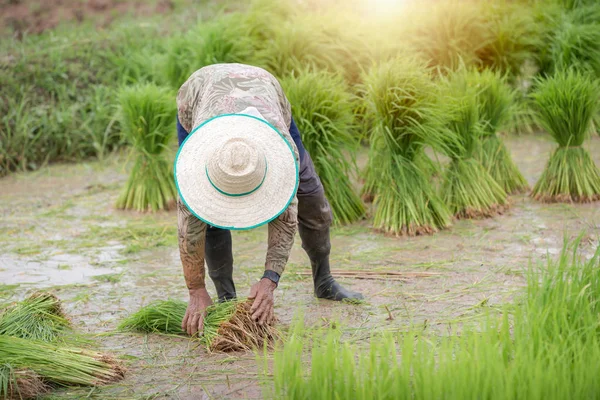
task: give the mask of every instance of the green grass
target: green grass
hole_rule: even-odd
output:
[[[594,398],[598,390],[597,375],[600,369],[596,360],[600,353],[600,323],[597,317],[600,305],[600,247],[590,260],[578,252],[579,241],[566,245],[558,259],[549,259],[547,264],[535,264],[529,269],[526,293],[504,308],[501,314],[486,313],[480,325],[451,329],[447,337],[420,330],[399,335],[392,334],[374,335],[366,346],[344,342],[341,329],[330,329],[323,332],[307,331],[299,324],[293,328],[287,340],[275,354],[273,364],[273,382],[266,387],[265,397],[281,399],[453,399],[477,398],[496,399],[543,399]]]
[[[350,176],[357,172],[354,160],[358,142],[354,135],[355,123],[353,114],[354,100],[342,78],[325,71],[317,72],[304,71],[284,79],[280,82],[292,107],[294,119],[302,136],[303,145],[312,158],[317,173],[325,189],[326,196],[331,205],[335,222],[343,224],[354,222],[365,214],[365,209],[360,198],[352,186]]]
[[[539,124],[552,136],[559,146],[552,155],[542,175],[531,192],[533,197],[542,201],[588,202],[600,199],[600,170],[595,164],[588,152],[582,145],[590,133],[592,125],[592,120],[598,111],[599,104],[598,95],[599,85],[590,76],[571,70],[556,73],[551,77],[536,80],[536,88],[532,95],[536,108],[536,116]]]

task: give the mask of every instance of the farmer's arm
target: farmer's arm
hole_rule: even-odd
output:
[[[207,307],[213,303],[205,287],[205,269],[204,262],[205,240],[207,225],[195,217],[180,200],[178,203],[178,238],[180,254],[186,284],[189,290],[190,299],[182,324],[182,329],[191,335],[203,330],[203,326],[204,314]]]
[[[295,197],[288,209],[277,218],[269,223],[268,228],[268,247],[265,266],[265,271],[270,271],[271,274],[276,274],[277,279],[283,273],[289,257],[294,241],[295,234],[297,229],[297,201]],[[273,308],[274,304],[273,293],[277,285],[273,280],[266,277],[264,277],[252,287],[250,297],[255,299],[252,305],[251,312],[254,319],[262,323],[269,321],[273,318],[274,312]]]

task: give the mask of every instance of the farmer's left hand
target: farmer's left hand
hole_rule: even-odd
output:
[[[274,313],[274,301],[273,294],[277,285],[271,280],[263,277],[259,282],[255,283],[251,288],[249,299],[254,299],[251,309],[252,318],[261,325],[269,322],[273,319]]]

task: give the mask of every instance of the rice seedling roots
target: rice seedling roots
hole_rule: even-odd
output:
[[[208,349],[213,352],[227,352],[248,351],[254,349],[259,349],[264,347],[273,348],[274,344],[280,338],[278,331],[275,329],[276,319],[262,325],[253,320],[250,312],[252,301],[249,300],[236,303],[235,310],[228,321],[222,322],[218,329],[217,335],[210,343]]]
[[[49,391],[49,387],[38,374],[28,369],[14,369],[9,365],[0,366],[0,370],[4,369],[3,374],[6,370],[8,380],[5,393],[2,387],[0,387],[0,399],[13,400],[18,400],[33,399],[43,395]]]

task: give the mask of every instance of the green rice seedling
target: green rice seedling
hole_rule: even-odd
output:
[[[153,302],[139,310],[125,319],[119,324],[118,329],[126,331],[132,331],[152,333],[181,334],[185,334],[181,327],[182,323],[187,307],[187,303],[179,300],[163,300]]]
[[[488,70],[480,72],[472,71],[467,79],[477,88],[477,96],[479,107],[479,116],[483,131],[482,144],[476,157],[489,173],[508,194],[523,192],[528,188],[527,182],[512,159],[510,153],[501,139],[498,135],[499,131],[508,125],[514,110],[515,92],[506,84],[505,80],[499,73]]]
[[[453,70],[465,65],[479,65],[478,52],[483,51],[491,40],[489,30],[484,18],[484,14],[476,2],[468,1],[445,0],[433,3],[423,8],[421,4],[416,4],[407,12],[405,33],[404,38],[410,42],[412,48],[427,60],[430,66],[444,70],[448,69]]]
[[[70,327],[70,323],[62,310],[60,300],[52,294],[40,292],[33,295],[20,302],[15,303],[7,307],[0,315],[0,335],[5,335],[50,342],[54,341]]]
[[[542,45],[542,33],[535,19],[532,7],[506,2],[487,2],[477,6],[484,17],[488,39],[483,47],[479,48],[476,53],[479,65],[481,69],[489,68],[506,76],[513,82],[522,72],[523,67],[527,61],[534,59],[534,51]]]
[[[0,367],[0,399],[15,400],[33,399],[45,394],[48,390],[48,387],[39,376],[30,370],[13,368],[10,364],[2,364]]]
[[[326,195],[331,205],[335,222],[344,224],[353,222],[361,218],[365,212],[361,199],[353,188],[349,176],[356,171],[354,159],[358,143],[354,136],[353,99],[341,77],[324,71],[317,72],[303,71],[294,76],[287,77],[280,82],[292,107],[292,113],[302,136],[303,144],[312,159],[325,190]]]
[[[458,72],[443,80],[441,87],[440,100],[447,116],[446,125],[448,129],[447,134],[449,153],[451,160],[444,173],[441,189],[441,196],[452,212],[458,218],[473,218],[490,217],[503,212],[508,205],[506,193],[475,157],[476,152],[481,144],[482,129],[479,119],[479,113],[476,88],[469,85],[468,74]]]
[[[554,34],[551,44],[551,54],[554,71],[569,68],[574,68],[584,72],[589,72],[594,74],[595,76],[600,77],[600,25],[596,23],[584,24],[578,24],[566,19]]]
[[[423,146],[427,145],[436,150],[445,149],[447,143],[441,132],[441,116],[435,104],[435,87],[428,73],[430,72],[422,62],[413,57],[407,56],[382,63],[372,68],[365,78],[365,88],[371,111],[375,116],[376,126],[371,138],[371,143],[363,193],[374,198],[375,211],[374,220],[374,228],[395,235],[408,235],[429,234],[448,226],[451,221],[451,213],[435,191],[428,177],[417,161],[422,155]]]
[[[207,308],[204,319],[203,332],[199,338],[202,345],[210,351],[217,352],[224,352],[245,351],[266,346],[271,346],[278,337],[278,334],[274,327],[275,320],[265,325],[260,325],[251,318],[250,309],[252,301],[244,299],[238,299],[229,301],[215,303]],[[120,330],[150,333],[185,334],[181,327],[187,307],[187,302],[175,300],[154,302],[142,308],[124,320],[118,325]]]
[[[24,369],[33,371],[47,383],[66,386],[73,385],[95,386],[114,382],[123,378],[125,372],[122,366],[113,358],[103,354],[84,349],[59,346],[49,343],[4,335],[0,335],[0,358],[3,362],[11,365],[16,369]]]
[[[261,30],[255,30],[254,24],[262,21],[254,14],[247,16],[241,13],[233,13],[225,15],[220,15],[214,18],[209,22],[201,22],[185,34],[171,37],[165,46],[167,52],[163,67],[163,73],[172,88],[177,89],[185,82],[192,73],[205,66],[217,63],[247,63],[252,60],[261,42],[255,35]],[[271,21],[267,16],[261,16],[266,21]]]
[[[588,202],[600,199],[600,170],[582,146],[592,126],[592,118],[597,114],[599,84],[588,76],[572,70],[558,72],[551,77],[536,80],[536,90],[531,94],[535,104],[538,123],[553,137],[559,146],[552,155],[542,175],[531,192],[535,199],[546,202]]]
[[[592,258],[586,260],[578,250],[578,240],[570,245],[566,244],[557,260],[549,259],[546,265],[537,264],[529,269],[526,293],[503,309],[502,315],[485,314],[481,324],[461,327],[460,333],[451,331],[449,336],[439,336],[422,330],[401,335],[386,334],[373,336],[366,346],[344,342],[341,329],[332,329],[308,336],[301,325],[294,326],[286,341],[276,351],[273,358],[273,384],[267,386],[264,397],[278,399],[338,399],[342,398],[387,400],[392,399],[463,399],[467,398],[555,400],[569,398],[594,398],[598,388],[597,377],[600,367],[595,360],[600,354],[600,323],[597,317],[600,305],[600,247]]]
[[[116,203],[117,208],[141,211],[154,211],[170,208],[175,202],[177,194],[169,160],[165,157],[164,152],[174,132],[175,115],[176,111],[174,97],[170,91],[152,84],[143,84],[122,89],[119,97],[120,103],[120,116],[123,132],[132,147],[132,155],[135,159],[129,178]]]

